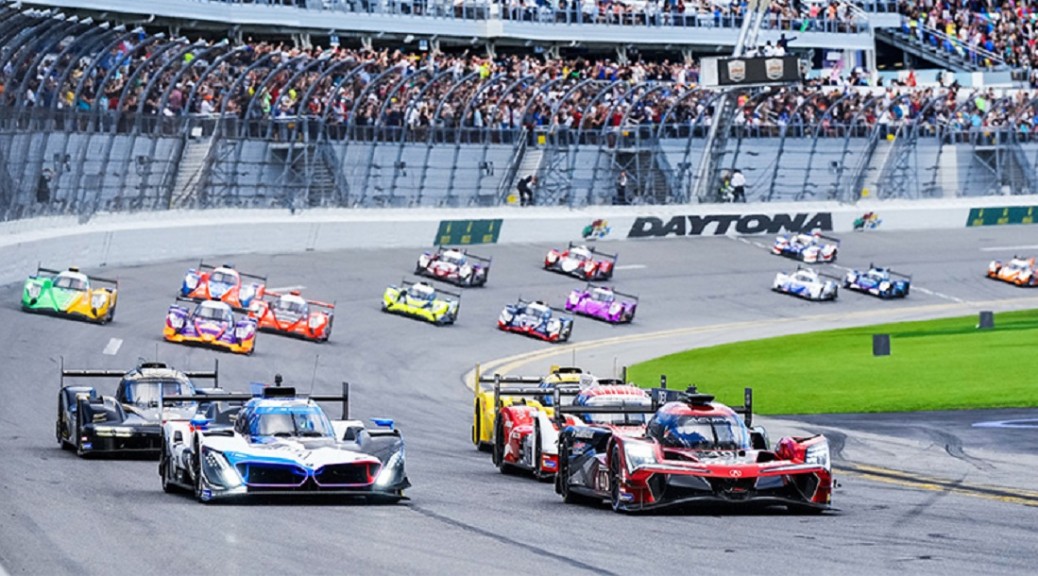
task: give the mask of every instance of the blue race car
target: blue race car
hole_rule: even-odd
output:
[[[498,321],[498,326],[501,330],[529,335],[550,342],[563,342],[569,339],[573,325],[573,317],[552,314],[553,308],[541,301],[526,301],[521,298],[514,304],[508,304],[502,311]]]
[[[904,298],[910,293],[911,276],[899,273],[885,267],[880,267],[870,264],[868,271],[853,270],[849,271],[844,278],[843,283],[845,288],[869,294],[883,298]]]

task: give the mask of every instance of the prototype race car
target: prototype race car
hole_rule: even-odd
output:
[[[762,428],[747,429],[752,420],[752,390],[746,388],[744,408],[734,410],[691,388],[686,393],[662,388],[652,390],[653,406],[570,406],[557,409],[556,418],[569,413],[612,414],[610,425],[562,426],[559,439],[559,470],[556,477],[556,490],[567,503],[608,501],[617,512],[642,511],[699,504],[782,505],[794,511],[819,512],[830,508],[833,483],[828,442],[822,435],[782,438],[772,450]],[[644,427],[631,428],[625,418],[652,414]],[[625,430],[617,430],[616,425],[623,419]]]
[[[26,312],[47,313],[78,318],[103,324],[111,321],[115,316],[118,294],[118,281],[84,274],[77,268],[71,267],[64,271],[38,267],[37,272],[26,280],[23,289],[21,307]],[[106,285],[92,288],[91,283]]]
[[[883,298],[902,298],[908,295],[910,291],[911,277],[894,271],[884,267],[880,267],[870,264],[868,271],[852,270],[847,272],[843,282],[845,288],[869,294]]]
[[[427,276],[460,286],[471,287],[482,286],[486,283],[490,269],[491,259],[470,254],[467,250],[451,249],[440,246],[435,253],[426,252],[419,256],[414,274]]]
[[[588,283],[584,289],[576,289],[570,292],[565,304],[565,309],[574,313],[602,320],[614,324],[629,323],[633,320],[638,304],[638,296],[617,291],[610,287]]]
[[[226,395],[218,397],[221,401],[245,401],[244,407],[229,409],[207,418],[197,415],[189,420],[169,420],[163,425],[159,472],[164,492],[188,490],[201,502],[227,498],[261,495],[308,495],[330,497],[364,497],[369,500],[394,502],[405,498],[403,491],[411,486],[405,470],[404,442],[392,419],[371,419],[379,428],[369,430],[362,421],[348,419],[348,385],[344,383],[342,396],[301,396],[291,387],[265,387],[260,398],[243,395]],[[317,402],[342,402],[342,420],[330,420]],[[197,396],[164,397],[163,403],[197,401]]]
[[[644,390],[617,380],[590,381],[589,383],[582,381],[575,384],[543,384],[535,388],[524,388],[495,384],[496,393],[514,396],[534,396],[540,399],[539,405],[513,402],[510,406],[498,405],[493,445],[493,462],[503,472],[514,470],[529,470],[539,479],[551,478],[558,470],[558,431],[560,426],[582,426],[587,422],[610,426],[614,424],[613,416],[604,413],[555,415],[554,408],[562,406],[612,406],[651,405],[651,400]],[[618,425],[626,426],[644,424],[644,416],[636,418],[622,418]]]
[[[391,285],[386,288],[381,304],[382,311],[406,315],[439,325],[452,324],[456,322],[460,304],[461,294],[438,289],[426,282],[422,281],[414,282],[402,280],[401,285]]]
[[[586,245],[570,242],[567,249],[562,251],[551,249],[544,258],[544,269],[578,277],[590,281],[609,280],[612,276],[618,255],[601,252]]]
[[[285,294],[267,291],[262,299],[253,300],[249,314],[256,319],[258,330],[296,337],[319,342],[326,342],[331,337],[335,304],[305,299],[297,289]]]
[[[1038,270],[1035,257],[1027,258],[1021,258],[1015,255],[1007,264],[999,260],[992,261],[989,265],[986,277],[999,280],[1019,286],[1024,286],[1029,287],[1038,286]]]
[[[499,316],[498,328],[505,331],[523,334],[551,342],[563,342],[568,340],[571,334],[573,325],[573,318],[565,316],[557,316],[553,314],[554,309],[542,301],[527,301],[519,298],[516,304],[507,304]]]
[[[192,343],[204,345],[237,353],[250,355],[254,352],[257,329],[257,319],[247,316],[235,317],[229,304],[218,301],[203,301],[196,304],[193,310],[174,304],[170,306],[166,317],[163,335],[166,341],[177,343]]]
[[[67,370],[62,368],[55,433],[57,441],[62,448],[75,450],[79,456],[101,453],[117,454],[140,453],[158,453],[161,446],[160,435],[160,423],[163,418],[190,418],[209,407],[209,403],[196,401],[176,403],[163,407],[159,403],[162,395],[196,395],[219,392],[218,388],[196,388],[191,379],[212,379],[218,386],[218,370],[181,372],[159,362],[143,362],[129,372],[106,370]],[[101,396],[93,386],[66,385],[65,380],[70,378],[119,378],[119,383],[114,396]]]
[[[773,254],[779,255],[801,260],[807,263],[824,263],[836,261],[840,239],[823,235],[819,231],[810,234],[804,233],[778,235],[772,248]]]
[[[247,310],[255,299],[261,299],[265,291],[267,277],[239,272],[230,263],[217,267],[200,261],[199,267],[188,270],[183,281],[179,294],[180,297],[195,301],[214,300],[225,302],[237,309]],[[253,281],[243,283],[243,278]]]
[[[793,272],[788,274],[781,272],[777,273],[772,286],[773,290],[779,292],[796,296],[813,301],[834,300],[838,297],[838,283],[839,277],[821,273],[812,268],[799,267]]]
[[[552,366],[547,376],[486,375],[482,375],[477,364],[474,385],[475,398],[472,440],[479,450],[490,451],[493,446],[496,414],[499,406],[511,406],[515,401],[537,406],[542,406],[536,398],[514,398],[508,395],[495,394],[495,384],[500,383],[510,386],[537,386],[550,387],[556,385],[574,385],[594,378],[579,367],[570,367]],[[546,391],[541,399],[546,399],[549,395]]]

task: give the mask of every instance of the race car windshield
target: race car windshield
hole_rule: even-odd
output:
[[[141,380],[136,381],[124,381],[121,402],[125,404],[154,407],[158,405],[162,397],[187,395],[191,395],[195,392],[182,382],[175,380]]]
[[[236,275],[229,273],[218,271],[214,271],[210,277],[210,281],[215,283],[232,284],[232,285],[237,283],[237,279]]]
[[[301,315],[307,312],[307,306],[306,302],[291,299],[281,298],[275,304],[275,309],[279,312]]]
[[[721,416],[670,415],[667,421],[656,427],[656,434],[662,445],[666,447],[699,450],[734,450],[748,448],[748,435],[744,426],[738,419]]]
[[[573,259],[584,261],[588,260],[590,257],[590,253],[585,249],[575,248],[570,250],[568,256]]]
[[[609,302],[613,302],[615,298],[613,292],[605,290],[594,290],[592,293],[592,298],[597,301],[609,303]]]
[[[58,276],[54,283],[54,287],[65,289],[83,291],[88,289],[87,282],[80,278],[71,276]]]
[[[877,270],[873,270],[868,273],[868,277],[873,280],[878,282],[881,281],[885,281],[888,277],[887,272]]]
[[[443,262],[457,266],[462,266],[465,262],[465,258],[462,254],[458,253],[453,253],[447,252],[442,255],[441,260]]]
[[[232,321],[232,314],[228,309],[201,305],[196,308],[195,316],[202,319],[207,320],[223,322],[228,322]]]
[[[423,286],[416,286],[411,287],[408,291],[408,296],[414,299],[432,301],[434,298],[434,292],[428,288]]]
[[[551,317],[551,309],[541,305],[532,304],[526,306],[525,312],[530,315],[545,318]]]
[[[1027,269],[1029,265],[1025,262],[1019,261],[1012,261],[1008,267],[1011,271],[1023,271]]]
[[[260,409],[250,415],[248,423],[248,428],[250,436],[299,437],[330,437],[334,436],[331,425],[324,413],[308,406],[271,409]]]

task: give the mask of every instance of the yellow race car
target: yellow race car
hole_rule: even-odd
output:
[[[411,282],[404,279],[400,286],[392,285],[386,288],[381,304],[382,311],[406,315],[439,325],[453,324],[457,319],[461,294],[438,289],[426,282]]]
[[[78,268],[72,267],[62,271],[38,267],[37,273],[29,277],[24,284],[21,306],[24,311],[74,317],[103,324],[109,322],[114,318],[118,295],[118,281],[83,274]]]
[[[479,450],[490,451],[493,446],[496,414],[500,406],[509,406],[520,403],[543,410],[550,419],[553,415],[553,407],[544,401],[551,395],[551,391],[557,384],[575,384],[586,385],[595,379],[592,375],[577,367],[568,367],[552,366],[548,375],[541,377],[496,374],[492,375],[482,374],[478,365],[475,372],[474,393],[474,417],[472,429],[472,441]],[[501,396],[495,398],[495,383],[513,385],[535,385],[545,388],[545,398]]]

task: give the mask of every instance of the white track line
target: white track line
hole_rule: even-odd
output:
[[[108,355],[116,355],[118,352],[124,340],[117,338],[111,338],[106,346],[103,350],[103,354]]]
[[[275,287],[271,287],[266,289],[266,291],[271,292],[286,293],[295,290],[303,291],[306,287],[302,285],[293,285],[295,286]]]
[[[629,264],[625,265],[619,265],[613,267],[617,270],[638,269],[643,269],[647,267],[646,265],[642,264]]]
[[[1038,245],[1021,245],[1019,246],[1004,246],[988,247],[980,248],[980,251],[985,252],[1006,252],[1018,250],[1031,250],[1038,249]]]

